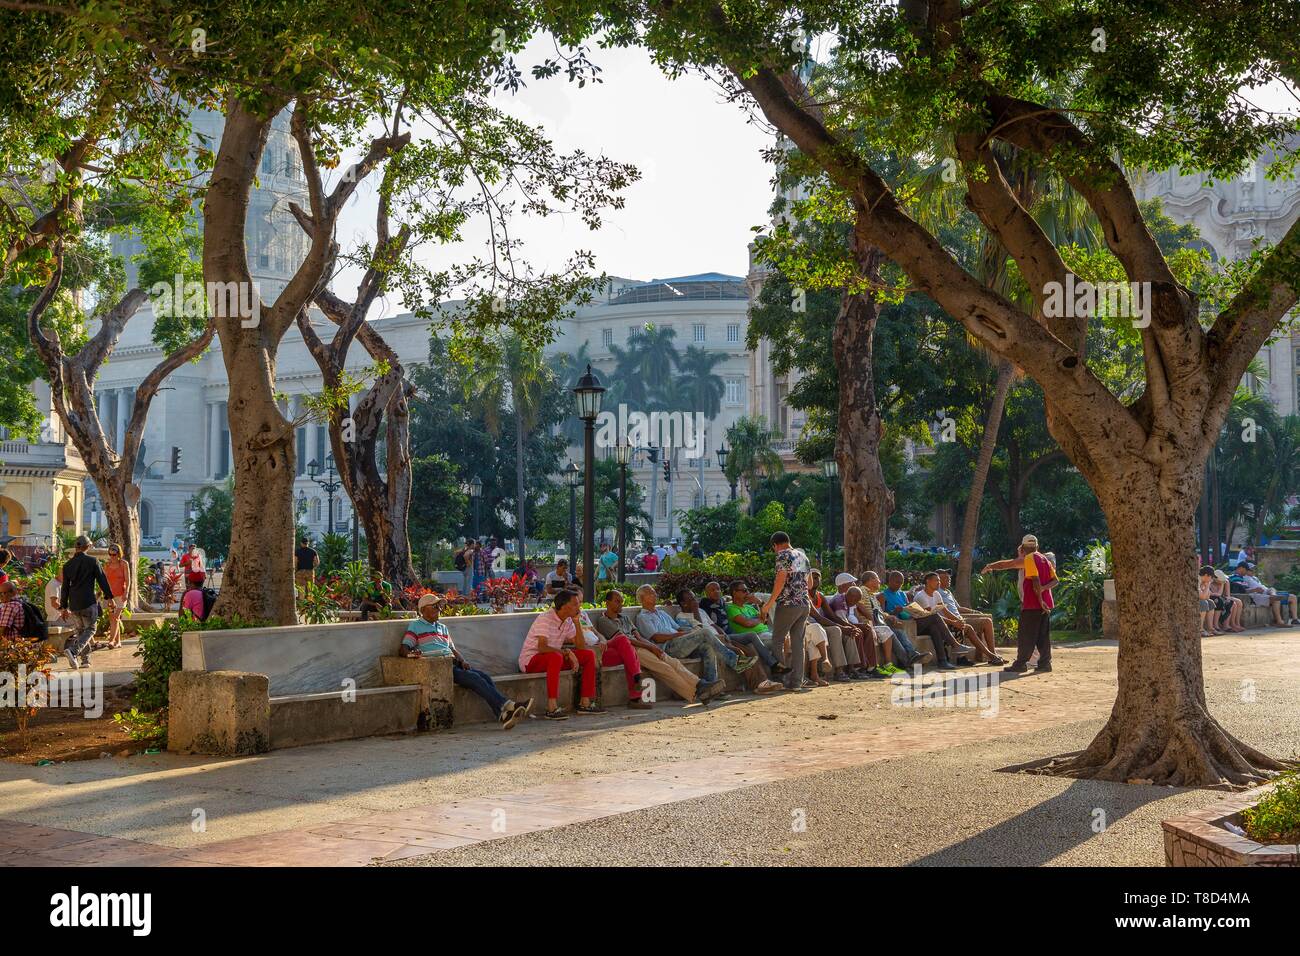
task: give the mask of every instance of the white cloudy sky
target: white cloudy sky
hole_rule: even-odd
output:
[[[760,153],[771,141],[769,133],[750,123],[739,105],[726,103],[715,87],[697,75],[669,81],[642,50],[592,50],[590,56],[602,69],[603,83],[579,89],[562,76],[547,81],[532,81],[515,96],[503,95],[499,104],[513,115],[545,128],[559,150],[582,149],[637,166],[642,178],[625,192],[626,207],[608,213],[601,229],[593,232],[576,216],[523,223],[517,234],[527,242],[526,258],[538,268],[559,268],[576,249],[594,252],[598,268],[612,275],[646,280],[709,271],[743,275],[748,271],[747,243],[752,239],[751,227],[765,224],[771,197],[771,169]],[[356,235],[373,234],[374,190],[362,187],[340,221],[339,238],[345,245]],[[426,252],[429,262],[448,262],[459,253],[482,254],[485,233],[478,229],[460,250],[450,247]],[[531,44],[518,59],[520,66],[540,61],[550,45]],[[335,290],[350,297],[357,275],[346,272],[335,281]],[[375,317],[406,311],[403,303],[392,298]]]

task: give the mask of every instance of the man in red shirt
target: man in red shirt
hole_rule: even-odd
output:
[[[1018,549],[1018,558],[990,563],[983,568],[983,573],[1004,570],[1017,570],[1020,574],[1021,607],[1018,630],[1016,660],[1003,670],[1015,673],[1025,673],[1034,650],[1038,649],[1039,657],[1035,673],[1046,673],[1052,671],[1051,660],[1050,615],[1054,605],[1052,589],[1058,581],[1054,565],[1040,552],[1037,537],[1027,533]]]

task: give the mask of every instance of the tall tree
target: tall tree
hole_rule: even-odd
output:
[[[1020,2],[966,6],[956,1],[858,4],[762,2],[727,5],[703,0],[662,5],[617,4],[642,17],[643,35],[668,65],[715,68],[826,174],[853,210],[858,242],[878,248],[995,354],[1026,370],[1044,389],[1052,434],[1098,495],[1112,536],[1120,629],[1117,699],[1109,720],[1083,753],[1055,762],[1056,771],[1074,776],[1180,784],[1256,782],[1281,764],[1231,735],[1207,710],[1194,608],[1161,582],[1192,579],[1195,567],[1193,524],[1205,463],[1246,366],[1300,296],[1300,226],[1293,227],[1272,249],[1259,251],[1214,301],[1201,300],[1180,283],[1144,220],[1121,166],[1181,165],[1228,175],[1296,129],[1293,119],[1261,113],[1236,94],[1244,75],[1300,76],[1294,45],[1277,43],[1276,25],[1245,5],[1228,5],[1213,24],[1184,3]],[[1060,250],[1015,197],[991,150],[1000,140],[1060,172],[1097,215],[1108,247],[1143,300],[1133,312],[1144,358],[1145,391],[1129,402],[1116,395],[1089,367],[1087,332],[1096,311],[1083,297],[1064,304],[1063,291],[1073,278]],[[964,181],[972,210],[1010,253],[1034,298],[1029,312],[986,287],[908,213],[909,197],[893,191],[873,162],[874,147],[905,153],[936,129],[951,131],[959,151],[952,165]],[[795,31],[839,37],[835,58],[847,71],[844,86],[831,101],[809,95],[790,36]],[[1139,119],[1155,114],[1163,121],[1154,127]]]
[[[749,514],[754,514],[754,490],[761,476],[780,474],[784,468],[781,458],[771,445],[783,436],[769,426],[764,417],[742,417],[727,429],[725,436],[730,448],[725,471],[729,481],[743,480],[749,502]]]

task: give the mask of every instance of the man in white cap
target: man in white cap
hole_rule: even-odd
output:
[[[412,620],[403,637],[400,652],[403,657],[451,657],[453,661],[453,680],[456,685],[466,687],[482,699],[496,716],[503,729],[510,729],[527,715],[533,704],[532,698],[523,704],[517,704],[501,694],[488,674],[469,665],[456,649],[446,626],[439,621],[439,608],[444,598],[431,592],[420,596],[417,606],[419,617]]]
[[[1028,662],[1036,648],[1039,655],[1035,673],[1046,673],[1052,671],[1051,658],[1050,617],[1054,604],[1052,589],[1058,581],[1054,566],[1039,550],[1039,543],[1035,535],[1026,534],[1019,545],[1017,558],[990,563],[984,567],[982,573],[1005,570],[1018,570],[1021,576],[1021,610],[1019,618],[1016,660],[1003,670],[1021,674],[1028,670]]]

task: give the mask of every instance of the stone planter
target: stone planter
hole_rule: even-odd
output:
[[[1300,846],[1293,844],[1264,845],[1231,832],[1222,826],[1227,821],[1242,827],[1241,811],[1255,804],[1272,788],[1267,786],[1237,794],[1210,808],[1163,821],[1166,866],[1175,867],[1235,867],[1239,866],[1290,867],[1300,866]]]

